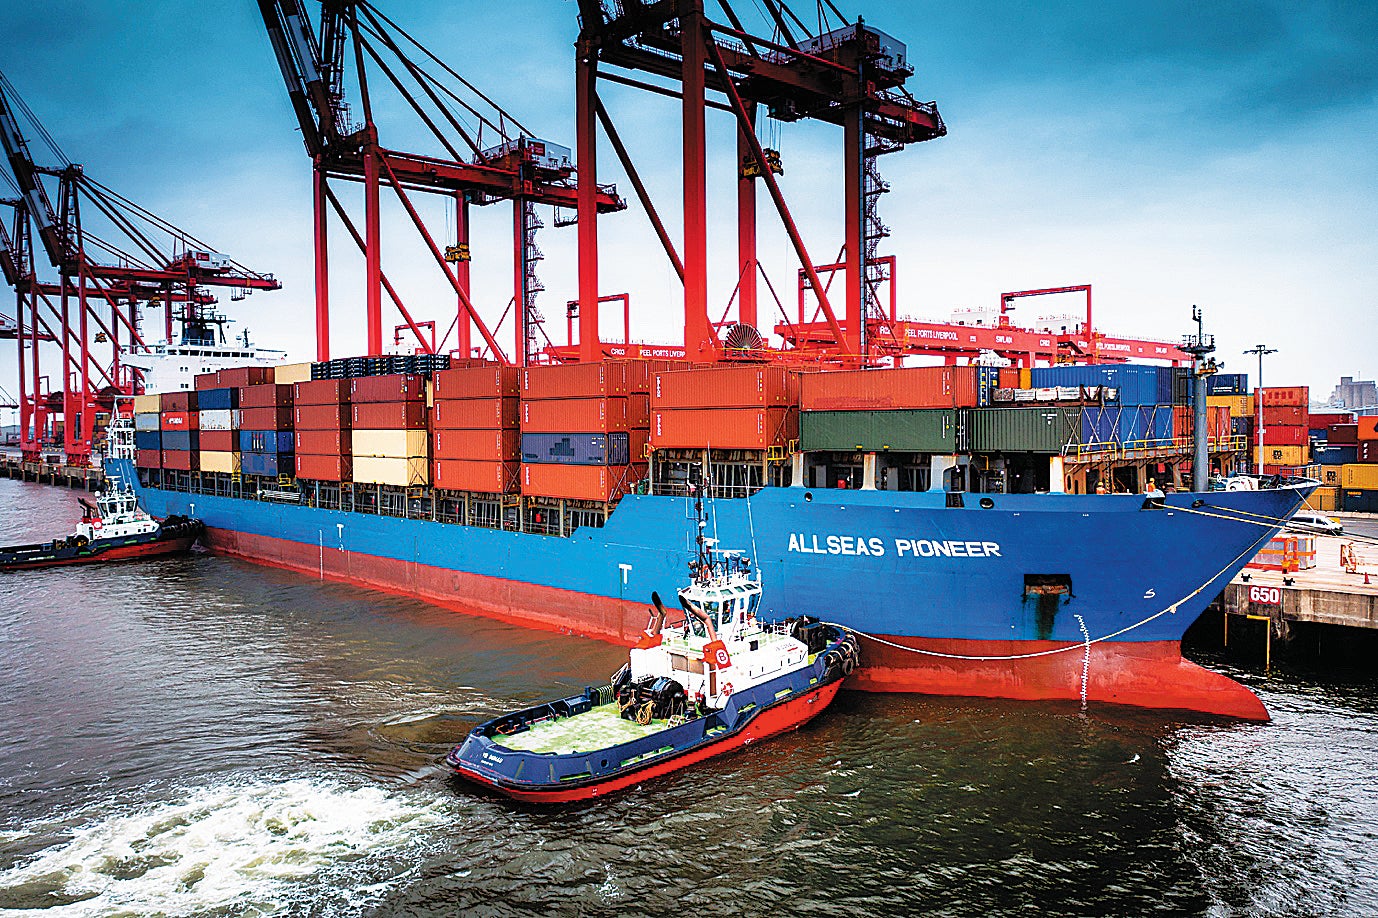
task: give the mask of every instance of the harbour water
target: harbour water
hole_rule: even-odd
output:
[[[608,678],[624,651],[595,641],[508,626],[403,599],[204,554],[181,559],[0,576],[0,915],[664,915],[678,910],[710,915],[1370,915],[1378,912],[1378,685],[1242,672],[1275,716],[1269,725],[1223,723],[1134,710],[850,693],[806,729],[600,802],[560,811],[515,806],[453,781],[437,763],[476,720]],[[72,491],[0,479],[0,544],[67,532],[78,515]]]

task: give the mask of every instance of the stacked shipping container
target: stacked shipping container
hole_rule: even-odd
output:
[[[349,399],[350,390],[349,379],[298,381],[293,385],[294,395],[293,419],[296,453],[297,477],[304,480],[335,482],[353,481],[352,436],[352,417]]]
[[[523,371],[521,379],[520,426],[522,438],[521,493],[530,496],[606,503],[628,493],[646,473],[644,453],[650,419],[650,365],[643,361],[620,360],[597,363],[531,367]]]
[[[970,367],[918,367],[898,369],[805,374],[801,380],[800,447],[806,451],[828,451],[953,453],[965,446],[965,409],[975,408],[999,381],[996,369]]]
[[[799,372],[784,367],[752,365],[748,366],[721,366],[655,371],[651,384],[649,445],[654,449],[766,450],[782,447],[799,436]]]
[[[429,438],[427,430],[427,382],[418,374],[394,374],[385,376],[358,377],[350,380],[351,446],[353,481],[402,487],[427,485],[430,481]]]
[[[482,365],[437,371],[433,379],[433,404],[431,422],[432,483],[437,489],[495,494],[510,493],[516,491],[520,456],[520,434],[518,420],[518,394],[520,387],[520,368],[495,365]]]
[[[1308,464],[1310,460],[1308,422],[1309,388],[1305,387],[1275,387],[1256,390],[1254,399],[1255,425],[1262,425],[1262,447],[1254,446],[1254,462],[1263,464],[1265,473],[1274,473]]]

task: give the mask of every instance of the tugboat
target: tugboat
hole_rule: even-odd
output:
[[[668,611],[656,593],[646,632],[608,685],[585,688],[583,693],[500,716],[477,726],[445,759],[455,774],[516,799],[540,803],[561,803],[588,799],[626,788],[805,724],[828,706],[858,662],[857,639],[842,628],[803,617],[770,624],[756,619],[763,587],[749,559],[740,552],[718,549],[717,540],[705,537],[702,496],[698,496],[698,554],[689,566],[689,585],[677,591],[685,620],[667,626]]]
[[[95,505],[83,498],[77,498],[85,512],[74,534],[45,543],[4,547],[0,547],[0,571],[149,558],[187,551],[202,533],[204,527],[200,520],[174,515],[159,522],[139,508],[135,492],[127,483],[121,488],[118,478],[110,479],[106,489],[95,497]]]

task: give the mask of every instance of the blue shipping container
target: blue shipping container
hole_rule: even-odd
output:
[[[294,441],[293,432],[289,431],[257,430],[240,430],[239,435],[239,445],[241,453],[270,454],[281,454],[294,452]]]
[[[1250,395],[1248,380],[1248,374],[1243,373],[1229,374],[1216,373],[1208,377],[1207,390],[1208,395]]]
[[[1320,465],[1343,465],[1357,462],[1357,445],[1337,445],[1335,446],[1316,447],[1312,449],[1312,459]]]
[[[1171,402],[1171,368],[1130,364],[1102,365],[1045,367],[1031,369],[1031,385],[1035,388],[1086,386],[1109,386],[1118,389],[1118,402],[1123,405],[1146,405],[1167,404]],[[1165,390],[1167,398],[1161,397]]]
[[[198,431],[178,431],[170,430],[161,432],[161,448],[165,451],[191,451],[198,448]]]
[[[161,432],[158,430],[135,430],[134,439],[136,449],[145,450],[159,450],[162,448],[161,437]]]
[[[202,390],[198,391],[198,400],[199,410],[230,410],[238,407],[237,388],[219,388],[215,389]]]
[[[295,465],[294,454],[241,453],[241,473],[248,475],[274,477],[284,474],[290,476],[295,474]]]
[[[1121,442],[1120,427],[1122,409],[1118,407],[1089,407],[1083,409],[1081,420],[1081,443],[1087,447],[1110,446]]]
[[[606,433],[527,433],[522,435],[522,461],[527,463],[546,464],[599,465],[626,465],[630,462],[629,453],[629,434],[625,432]]]

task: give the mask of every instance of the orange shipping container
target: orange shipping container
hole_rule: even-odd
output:
[[[799,413],[793,408],[737,409],[673,409],[653,412],[650,443],[653,448],[767,449],[773,446],[781,446],[798,437]]]
[[[294,400],[294,393],[293,386],[289,384],[281,384],[269,383],[265,384],[242,387],[238,388],[238,407],[243,408],[263,408],[287,406],[291,407]]]
[[[1261,412],[1264,427],[1286,426],[1290,427],[1295,426],[1304,427],[1308,425],[1308,413],[1305,408],[1297,406],[1272,406],[1265,404]]]
[[[337,403],[327,404],[298,404],[294,409],[294,426],[299,430],[349,430],[352,422],[352,413],[349,405]]]
[[[587,466],[556,464],[522,464],[521,469],[521,491],[523,495],[606,502],[631,492],[637,482],[646,476],[647,466],[643,464],[623,466]]]
[[[793,406],[798,404],[800,373],[778,366],[714,366],[692,369],[655,372],[651,393],[654,409],[701,408],[760,408]]]
[[[1306,408],[1309,404],[1309,387],[1274,387],[1255,390],[1255,405],[1261,405],[1265,407],[1297,407]]]
[[[436,400],[516,397],[520,391],[521,368],[512,366],[491,365],[450,369],[436,372],[433,377],[433,395]]]
[[[327,429],[318,429],[306,430],[298,429],[295,433],[295,451],[299,454],[307,454],[321,456],[338,456],[350,454],[352,448],[351,430]],[[202,441],[206,441],[203,433]]]
[[[424,401],[426,397],[426,385],[424,377],[414,374],[393,374],[389,375],[353,378],[350,382],[350,400],[356,403],[382,403]]]
[[[357,429],[409,429],[422,430],[426,429],[427,411],[424,401],[410,400],[391,402],[356,403],[352,405],[352,428]]]
[[[433,429],[476,429],[491,430],[517,427],[519,423],[519,402],[517,398],[458,399],[436,400],[431,413],[431,425]]]
[[[579,398],[524,400],[521,404],[521,427],[523,431],[560,433],[569,432],[600,432],[617,431],[649,427],[649,397],[644,394],[618,398]]]
[[[432,461],[432,484],[436,489],[500,494],[517,492],[519,463],[510,462],[478,461],[441,458]]]
[[[530,367],[523,370],[521,393],[522,399],[562,399],[624,396],[631,393],[634,374],[630,366],[634,361],[603,361],[598,363],[572,364]]]
[[[294,401],[297,406],[308,405],[337,405],[349,402],[350,380],[346,379],[302,381],[294,384]]]
[[[432,454],[436,459],[479,460],[494,462],[517,461],[520,457],[520,432],[515,429],[466,430],[437,429],[433,433]]]
[[[1357,419],[1357,440],[1363,441],[1378,440],[1378,416],[1365,416]]]
[[[802,382],[801,405],[804,410],[878,410],[972,407],[978,406],[977,367],[951,367],[943,366],[825,372],[805,375]]]

